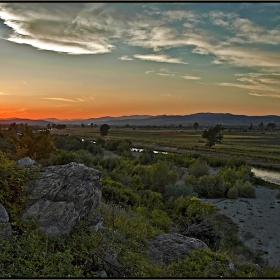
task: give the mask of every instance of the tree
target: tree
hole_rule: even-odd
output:
[[[262,131],[264,127],[264,125],[262,121],[259,125],[259,129]]]
[[[199,125],[196,121],[193,125],[193,126],[196,131]]]
[[[100,128],[100,133],[102,137],[103,135],[103,137],[107,135],[108,133],[109,128],[110,130],[110,126],[107,124],[102,124]]]
[[[216,144],[221,142],[223,138],[223,136],[222,132],[224,129],[222,125],[216,125],[216,126],[207,130],[203,131],[202,138],[206,139],[207,141],[206,146],[210,147],[210,148]]]
[[[267,128],[270,130],[274,130],[276,128],[276,124],[274,123],[268,123]]]
[[[20,159],[27,156],[33,159],[37,160],[46,159],[50,157],[56,150],[53,142],[54,140],[50,134],[50,130],[46,128],[46,129],[39,132],[35,133],[28,124],[25,124],[24,131],[19,135],[14,134],[12,137],[13,142],[15,146],[16,158]]]

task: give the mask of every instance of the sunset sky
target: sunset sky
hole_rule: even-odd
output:
[[[227,113],[253,115],[280,115],[280,3],[111,3],[80,3],[0,3],[0,118],[18,117],[35,119],[44,118],[75,119],[108,116],[139,115],[184,115],[202,112]]]

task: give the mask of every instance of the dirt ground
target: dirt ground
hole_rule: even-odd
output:
[[[214,204],[221,213],[229,217],[238,225],[239,231],[238,235],[245,245],[253,251],[261,254],[262,258],[266,261],[269,266],[280,268],[280,209],[280,200],[276,199],[277,190],[270,189],[259,186],[255,186],[256,190],[256,198],[221,199],[202,199],[203,201]]]

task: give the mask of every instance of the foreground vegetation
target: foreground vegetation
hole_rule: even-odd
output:
[[[0,157],[1,186],[0,191],[0,200],[10,214],[14,234],[10,239],[0,240],[0,277],[100,277],[100,270],[92,268],[92,253],[97,252],[104,255],[110,248],[118,254],[118,263],[132,268],[130,277],[280,277],[280,272],[264,265],[259,256],[252,253],[237,238],[237,226],[229,219],[219,214],[214,206],[200,201],[202,197],[214,198],[219,197],[231,198],[244,197],[254,197],[253,176],[245,161],[239,158],[216,158],[198,154],[155,154],[150,150],[146,150],[138,157],[134,157],[131,152],[132,142],[122,137],[114,140],[106,141],[102,138],[87,139],[83,141],[77,136],[61,136],[51,137],[48,129],[37,136],[44,136],[41,144],[51,147],[38,157],[37,151],[26,148],[34,133],[27,128],[18,137],[13,131],[3,133]],[[64,164],[74,161],[101,170],[103,174],[102,201],[99,210],[104,218],[104,228],[96,232],[83,226],[83,222],[68,236],[54,239],[35,232],[28,226],[22,223],[19,218],[24,206],[25,183],[36,176],[38,170],[30,172],[15,166],[15,161],[23,156],[31,156],[44,166]],[[160,263],[153,265],[148,254],[147,241],[158,234],[176,232],[203,240],[211,250],[203,251],[195,250],[186,258],[167,265]],[[214,175],[209,174],[209,167],[219,167],[221,171]],[[118,155],[114,157],[104,157],[104,149],[111,151]],[[247,261],[238,258],[241,254]],[[186,170],[190,175],[185,178]],[[183,182],[177,185],[178,180]],[[42,149],[39,144],[37,149]]]

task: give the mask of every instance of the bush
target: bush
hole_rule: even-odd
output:
[[[201,200],[195,197],[189,198],[191,197],[185,197],[185,198],[181,196],[181,197],[174,201],[174,213],[175,215],[184,217],[187,221],[199,223],[205,219],[209,219],[212,218],[216,211],[216,207],[214,205],[207,203],[202,202]]]
[[[154,164],[147,167],[148,177],[148,187],[153,191],[164,193],[165,187],[166,185],[171,184],[175,184],[178,178],[177,173],[173,170],[169,170],[171,169],[170,167],[166,162],[162,161],[158,161],[158,162]]]
[[[238,193],[239,197],[250,198],[255,198],[256,196],[255,189],[251,184],[250,182],[244,182],[240,180],[238,180],[235,184],[235,186],[238,191]]]
[[[123,187],[121,183],[114,181],[110,179],[106,179],[103,181],[102,192],[102,196],[105,201],[109,202],[111,201],[117,204],[119,204],[125,207],[131,206],[132,207],[139,204],[141,200],[140,196],[129,189]]]
[[[16,166],[15,162],[8,160],[2,152],[0,152],[0,201],[6,209],[10,216],[12,222],[21,226],[23,224],[19,218],[24,208],[26,196],[27,185],[26,185],[28,181],[36,178],[39,172],[39,168],[34,167],[29,169]]]
[[[191,251],[190,255],[186,258],[178,261],[171,264],[167,267],[167,272],[168,277],[189,278],[218,278],[223,277],[227,278],[242,277],[254,277],[256,278],[264,276],[260,272],[259,268],[252,264],[242,265],[238,265],[233,262],[230,258],[221,253],[213,252],[209,250],[200,250],[196,249],[196,250]],[[235,267],[238,266],[238,269],[232,269],[229,267]]]
[[[194,185],[194,191],[198,193],[199,197],[212,198],[220,198],[225,196],[225,193],[226,189],[223,183],[222,179],[215,175],[207,175],[209,176],[204,176],[200,177]]]
[[[227,197],[230,199],[234,199],[238,198],[238,189],[236,187],[232,187],[228,190]]]
[[[189,173],[197,178],[202,177],[200,176],[208,175],[209,173],[209,165],[208,167],[207,163],[203,162],[199,159],[195,161],[193,165],[191,165],[188,169]]]
[[[151,211],[149,216],[151,220],[153,225],[157,227],[158,227],[166,232],[169,232],[171,228],[172,222],[171,218],[168,216],[166,212],[160,209],[155,209]]]
[[[164,193],[165,197],[171,197],[171,195],[175,199],[179,198],[181,196],[185,197],[188,196],[193,197],[197,197],[198,195],[194,190],[193,186],[191,185],[185,185],[181,186],[173,185],[168,185],[166,186],[165,187],[165,191]]]
[[[242,158],[236,157],[233,157],[229,158],[226,162],[226,166],[232,168],[236,167],[237,168],[241,167],[242,165],[246,165],[246,161]]]

